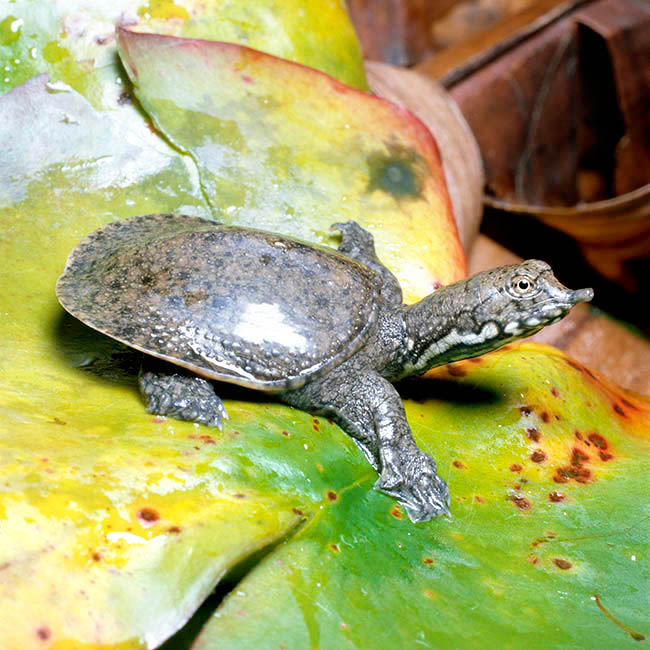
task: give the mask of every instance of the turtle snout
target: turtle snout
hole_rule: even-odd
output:
[[[587,302],[591,300],[594,296],[594,292],[592,288],[586,288],[573,291],[571,297],[571,302],[573,306],[582,302]]]

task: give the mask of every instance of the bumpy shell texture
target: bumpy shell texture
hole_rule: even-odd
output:
[[[185,367],[204,376],[263,390],[278,391],[298,387],[311,377],[339,364],[362,346],[378,310],[380,286],[374,271],[332,250],[317,247],[266,232],[225,226],[200,218],[169,214],[156,214],[114,222],[92,233],[72,251],[57,285],[57,298],[68,312],[91,327],[134,348]]]

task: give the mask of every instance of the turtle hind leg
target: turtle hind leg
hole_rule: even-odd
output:
[[[449,492],[444,480],[437,474],[436,464],[433,458],[418,448],[408,424],[400,396],[390,383],[374,371],[355,372],[344,363],[324,377],[313,381],[301,388],[281,395],[283,401],[304,410],[323,414],[332,418],[351,436],[380,475],[374,488],[397,499],[405,508],[410,519],[415,522],[424,521],[448,512]]]
[[[145,402],[147,412],[221,428],[224,419],[228,419],[227,412],[221,399],[217,396],[211,383],[204,378],[171,365],[156,363],[142,366],[138,378],[139,388]]]

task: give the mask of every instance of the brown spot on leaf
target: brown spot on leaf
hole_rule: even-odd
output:
[[[553,481],[557,483],[566,483],[572,479],[579,483],[587,483],[591,476],[590,470],[580,465],[577,466],[561,467],[557,469],[553,477]]]
[[[66,425],[66,422],[57,417],[52,417],[54,418],[50,421],[54,424],[60,425],[62,426]]]
[[[424,557],[422,561],[423,561],[424,564],[429,565],[433,565],[434,563],[434,562],[433,558],[429,557]]]
[[[547,457],[545,452],[541,449],[537,449],[531,454],[530,458],[533,462],[537,463],[541,463],[546,460]]]
[[[481,504],[485,502],[483,498],[479,495],[475,495],[475,501],[480,504]]]
[[[303,515],[303,511],[299,509],[294,507],[295,508],[292,508],[293,513],[299,516],[301,516]]]
[[[518,495],[513,495],[509,497],[510,499],[518,509],[524,511],[530,510],[531,504],[529,500],[522,496]]]
[[[146,522],[154,522],[159,520],[160,516],[158,512],[154,509],[149,507],[145,507],[140,509],[138,513],[138,518]]]
[[[589,456],[580,449],[576,447],[573,447],[571,455],[571,462],[570,460],[572,466],[577,467],[581,466],[589,460]]]
[[[532,407],[526,405],[519,407],[519,408],[521,415],[527,417],[531,415],[533,410]]]
[[[521,464],[513,463],[509,466],[509,470],[516,473],[521,471],[523,469]]]
[[[625,398],[621,398],[621,403],[626,407],[632,410],[638,411],[639,409],[637,406]]]
[[[170,526],[172,527],[168,528],[168,532],[174,534],[178,534],[181,532],[181,528],[178,526]]]
[[[574,433],[575,438],[581,441],[585,440],[581,432],[577,430]]]
[[[337,493],[334,491],[331,490],[327,492],[327,496],[328,500],[333,502],[336,501],[337,501],[338,497]]]
[[[467,375],[467,370],[460,365],[452,364],[448,364],[446,367],[447,371],[451,376],[458,377],[463,377]]]
[[[473,357],[467,360],[471,363],[477,364],[481,364],[483,362],[483,358],[481,357]]]
[[[333,543],[331,544],[330,545],[330,549],[334,551],[335,552],[340,552],[340,548],[338,544],[334,543]]]
[[[584,372],[591,378],[597,381],[598,381],[598,379],[594,373],[587,367],[584,367]]]
[[[549,494],[549,500],[554,503],[558,503],[563,501],[565,499],[565,495],[562,493],[558,491],[554,491],[550,493]]]
[[[568,475],[569,469],[565,467],[558,467],[553,476],[553,480],[557,483],[568,483],[571,477]]]
[[[599,455],[599,457],[602,461],[606,462],[612,459],[613,457],[614,456],[610,453],[605,451],[600,451],[598,455]]]
[[[36,629],[36,635],[40,640],[45,641],[49,640],[51,637],[51,630],[46,626],[41,626],[37,628]]]
[[[526,431],[527,437],[531,440],[538,443],[541,438],[541,434],[539,430],[535,427],[530,427],[526,429]]]
[[[403,519],[403,515],[401,510],[398,504],[394,504],[394,505],[391,510],[390,514],[394,517],[399,520]]]
[[[568,365],[578,371],[583,372],[584,370],[583,366],[577,362],[574,361],[570,359],[567,359],[566,361]]]
[[[233,496],[234,498],[239,499],[245,499],[246,497],[246,495],[242,493],[234,493]]]
[[[534,565],[538,564],[539,560],[539,559],[536,555],[532,554],[531,554],[527,556],[527,561],[532,564]]]
[[[616,403],[615,402],[612,406],[614,411],[619,415],[623,417],[627,417],[627,414],[620,404]]]
[[[467,467],[466,466],[462,461],[458,460],[454,460],[452,464],[455,467],[458,469],[464,469]]]
[[[288,437],[290,436],[289,432],[285,430],[284,429],[281,433],[283,436]]]
[[[588,440],[596,447],[601,450],[608,449],[608,444],[606,440],[602,435],[595,433],[590,433],[588,436]]]
[[[559,558],[553,558],[553,562],[559,569],[563,570],[567,570],[571,568],[572,567],[572,563],[566,560]]]
[[[102,558],[101,554],[99,552],[95,551],[96,552],[93,552],[91,556],[94,562],[100,562]]]
[[[556,398],[560,396],[560,392],[559,391],[556,387],[552,387],[551,390],[551,394]]]
[[[543,421],[543,422],[548,423],[550,420],[550,416],[548,412],[546,411],[542,411],[542,412],[540,415],[540,416]]]

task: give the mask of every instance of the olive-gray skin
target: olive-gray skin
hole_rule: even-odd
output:
[[[354,222],[333,225],[343,234],[339,251],[307,244],[279,235],[176,214],[156,214],[114,222],[92,233],[72,251],[56,288],[63,308],[90,327],[163,361],[144,364],[138,382],[149,412],[220,427],[227,413],[210,380],[225,381],[276,394],[280,400],[301,409],[333,418],[355,441],[380,476],[374,487],[400,500],[414,523],[448,512],[449,494],[432,458],[418,449],[407,421],[401,400],[391,383],[439,365],[488,352],[559,320],[577,303],[592,299],[592,289],[571,291],[559,283],[546,263],[535,260],[488,271],[436,291],[415,305],[403,305],[401,288],[392,273],[377,260],[372,236]]]

